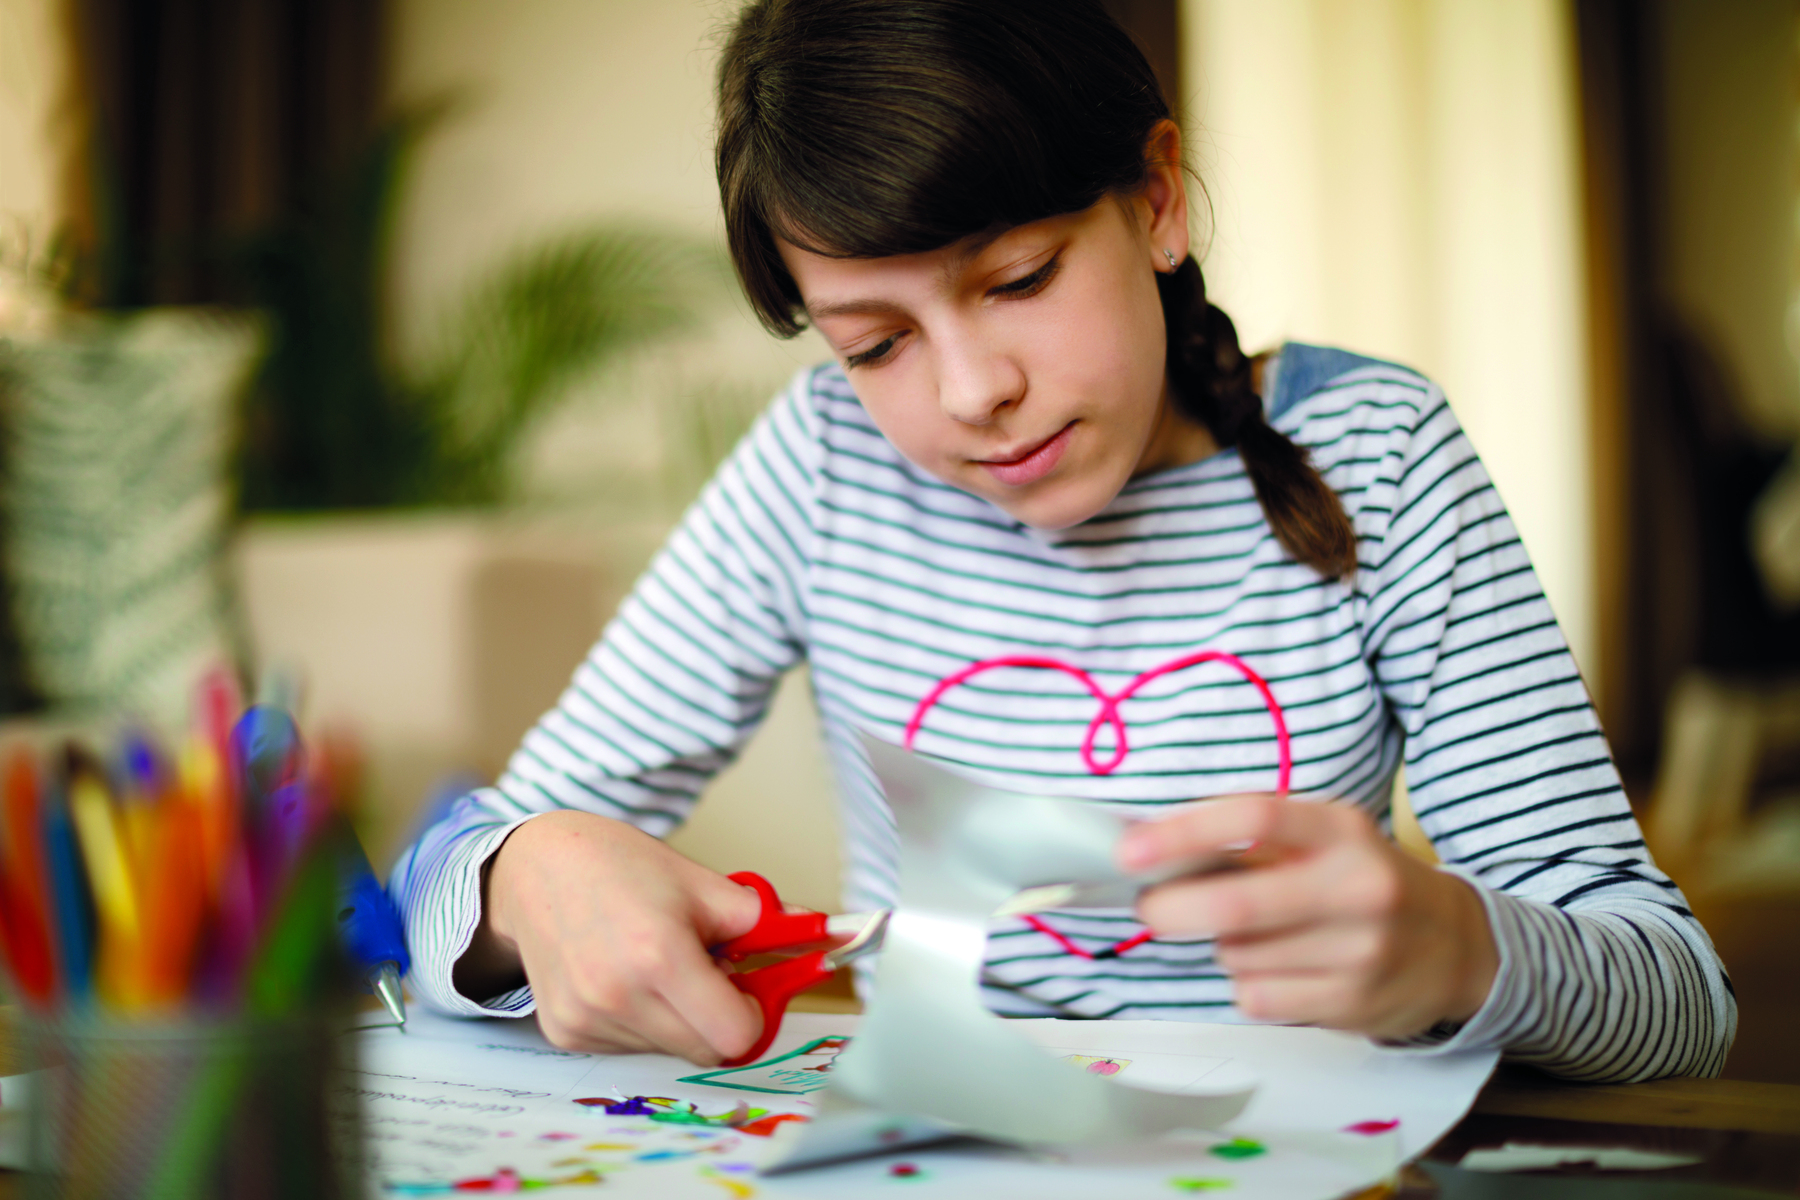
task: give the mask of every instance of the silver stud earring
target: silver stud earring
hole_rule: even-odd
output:
[[[1171,249],[1165,248],[1164,252],[1169,264],[1170,270],[1173,271],[1179,267],[1175,256]]]

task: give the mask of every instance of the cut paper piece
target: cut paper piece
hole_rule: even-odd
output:
[[[1248,1138],[1239,1137],[1227,1142],[1210,1146],[1209,1151],[1212,1155],[1229,1160],[1241,1160],[1257,1157],[1267,1153],[1267,1148],[1262,1143]]]
[[[772,1115],[748,1122],[738,1127],[738,1132],[760,1137],[770,1137],[775,1133],[778,1127],[785,1123],[791,1122],[806,1123],[810,1118],[800,1114],[782,1113]]]
[[[828,1083],[839,1056],[852,1041],[848,1036],[829,1036],[816,1039],[791,1052],[740,1067],[710,1071],[681,1077],[677,1082],[702,1084],[773,1094],[802,1095],[823,1089]]]
[[[743,1104],[726,1113],[715,1116],[709,1116],[698,1111],[694,1106],[690,1105],[689,1109],[652,1113],[649,1118],[657,1123],[689,1125],[718,1128],[728,1128],[737,1127],[767,1115],[768,1110],[760,1108],[752,1109]]]
[[[1169,1181],[1171,1187],[1181,1192],[1191,1194],[1229,1189],[1233,1186],[1233,1182],[1227,1179],[1200,1177],[1176,1177]]]
[[[1466,1170],[1488,1172],[1510,1172],[1549,1169],[1569,1165],[1591,1165],[1597,1169],[1635,1171],[1664,1169],[1691,1165],[1704,1161],[1700,1156],[1673,1154],[1622,1147],[1555,1146],[1519,1143],[1508,1143],[1497,1149],[1480,1149],[1468,1151],[1458,1165]]]
[[[551,1188],[595,1185],[603,1182],[602,1177],[592,1169],[563,1177],[543,1179],[528,1178],[509,1168],[501,1168],[489,1175],[465,1178],[449,1183],[388,1183],[387,1190],[398,1195],[412,1196],[468,1194],[514,1194]]]
[[[858,739],[880,781],[899,832],[899,900],[887,927],[870,1006],[820,1101],[817,1117],[765,1170],[779,1170],[887,1148],[870,1136],[888,1115],[910,1114],[925,1133],[934,1125],[941,1137],[952,1132],[1023,1145],[1127,1143],[1178,1130],[1215,1130],[1244,1110],[1255,1085],[1243,1077],[1178,1093],[1125,1085],[1106,1076],[1066,1070],[1016,1028],[987,1011],[979,986],[990,918],[1021,890],[1064,884],[1119,889],[1124,903],[1149,881],[1121,873],[1112,853],[1126,826],[1123,818],[1083,802],[1002,791],[973,781],[928,758],[862,735]]]
[[[1115,1076],[1131,1065],[1131,1060],[1100,1056],[1069,1054],[1062,1057],[1061,1061],[1067,1062],[1084,1069],[1087,1073],[1106,1077]]]
[[[736,1179],[722,1174],[713,1168],[701,1168],[701,1177],[725,1189],[734,1200],[747,1200],[756,1195],[756,1188],[740,1179]]]
[[[733,1128],[767,1115],[767,1108],[751,1108],[744,1102],[729,1111],[715,1115],[703,1114],[692,1101],[685,1104],[672,1098],[635,1096],[625,1100],[597,1097],[578,1098],[574,1102],[590,1112],[602,1111],[609,1116],[645,1116],[656,1123],[719,1128]]]
[[[1368,1120],[1355,1123],[1345,1127],[1345,1132],[1366,1136],[1373,1136],[1391,1131],[1399,1127],[1400,1123],[1399,1119],[1388,1119],[1386,1120]]]
[[[606,1115],[617,1116],[623,1115],[654,1116],[677,1105],[679,1101],[666,1097],[634,1096],[626,1099],[606,1098],[578,1098],[575,1103],[591,1108],[600,1108]]]

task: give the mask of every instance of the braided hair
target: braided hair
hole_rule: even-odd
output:
[[[719,64],[716,165],[732,262],[755,312],[771,332],[788,337],[800,332],[803,300],[779,253],[781,240],[831,257],[876,258],[938,250],[969,236],[1087,209],[1109,194],[1130,195],[1146,183],[1145,148],[1152,133],[1171,111],[1139,47],[1094,0],[752,0],[739,14]],[[1237,447],[1274,536],[1292,556],[1329,578],[1346,577],[1356,569],[1356,538],[1342,504],[1299,445],[1269,425],[1231,319],[1208,299],[1199,265],[1191,257],[1157,280],[1167,327],[1167,368],[1175,403],[1225,447]]]

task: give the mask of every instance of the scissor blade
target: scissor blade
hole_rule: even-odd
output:
[[[889,919],[892,914],[890,909],[870,913],[835,914],[827,920],[827,930],[833,937],[846,939],[825,956],[825,965],[830,969],[835,969],[881,948]]]

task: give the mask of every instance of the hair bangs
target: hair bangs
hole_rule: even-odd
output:
[[[1108,193],[1142,182],[1144,138],[1168,111],[1142,53],[1096,4],[1038,0],[1033,3],[864,0],[772,0],[742,22],[721,66],[719,176],[732,255],[747,293],[763,322],[783,336],[799,331],[801,299],[779,255],[779,241],[830,257],[877,258],[936,250],[968,237],[1090,207]],[[1094,56],[1116,58],[1112,71],[1094,71]],[[1084,47],[1087,62],[1066,62],[1070,45]],[[1093,94],[1095,78],[1108,81],[1104,94]],[[1070,37],[1069,22],[1093,26]],[[1046,36],[1049,21],[1063,23],[1054,37]]]

